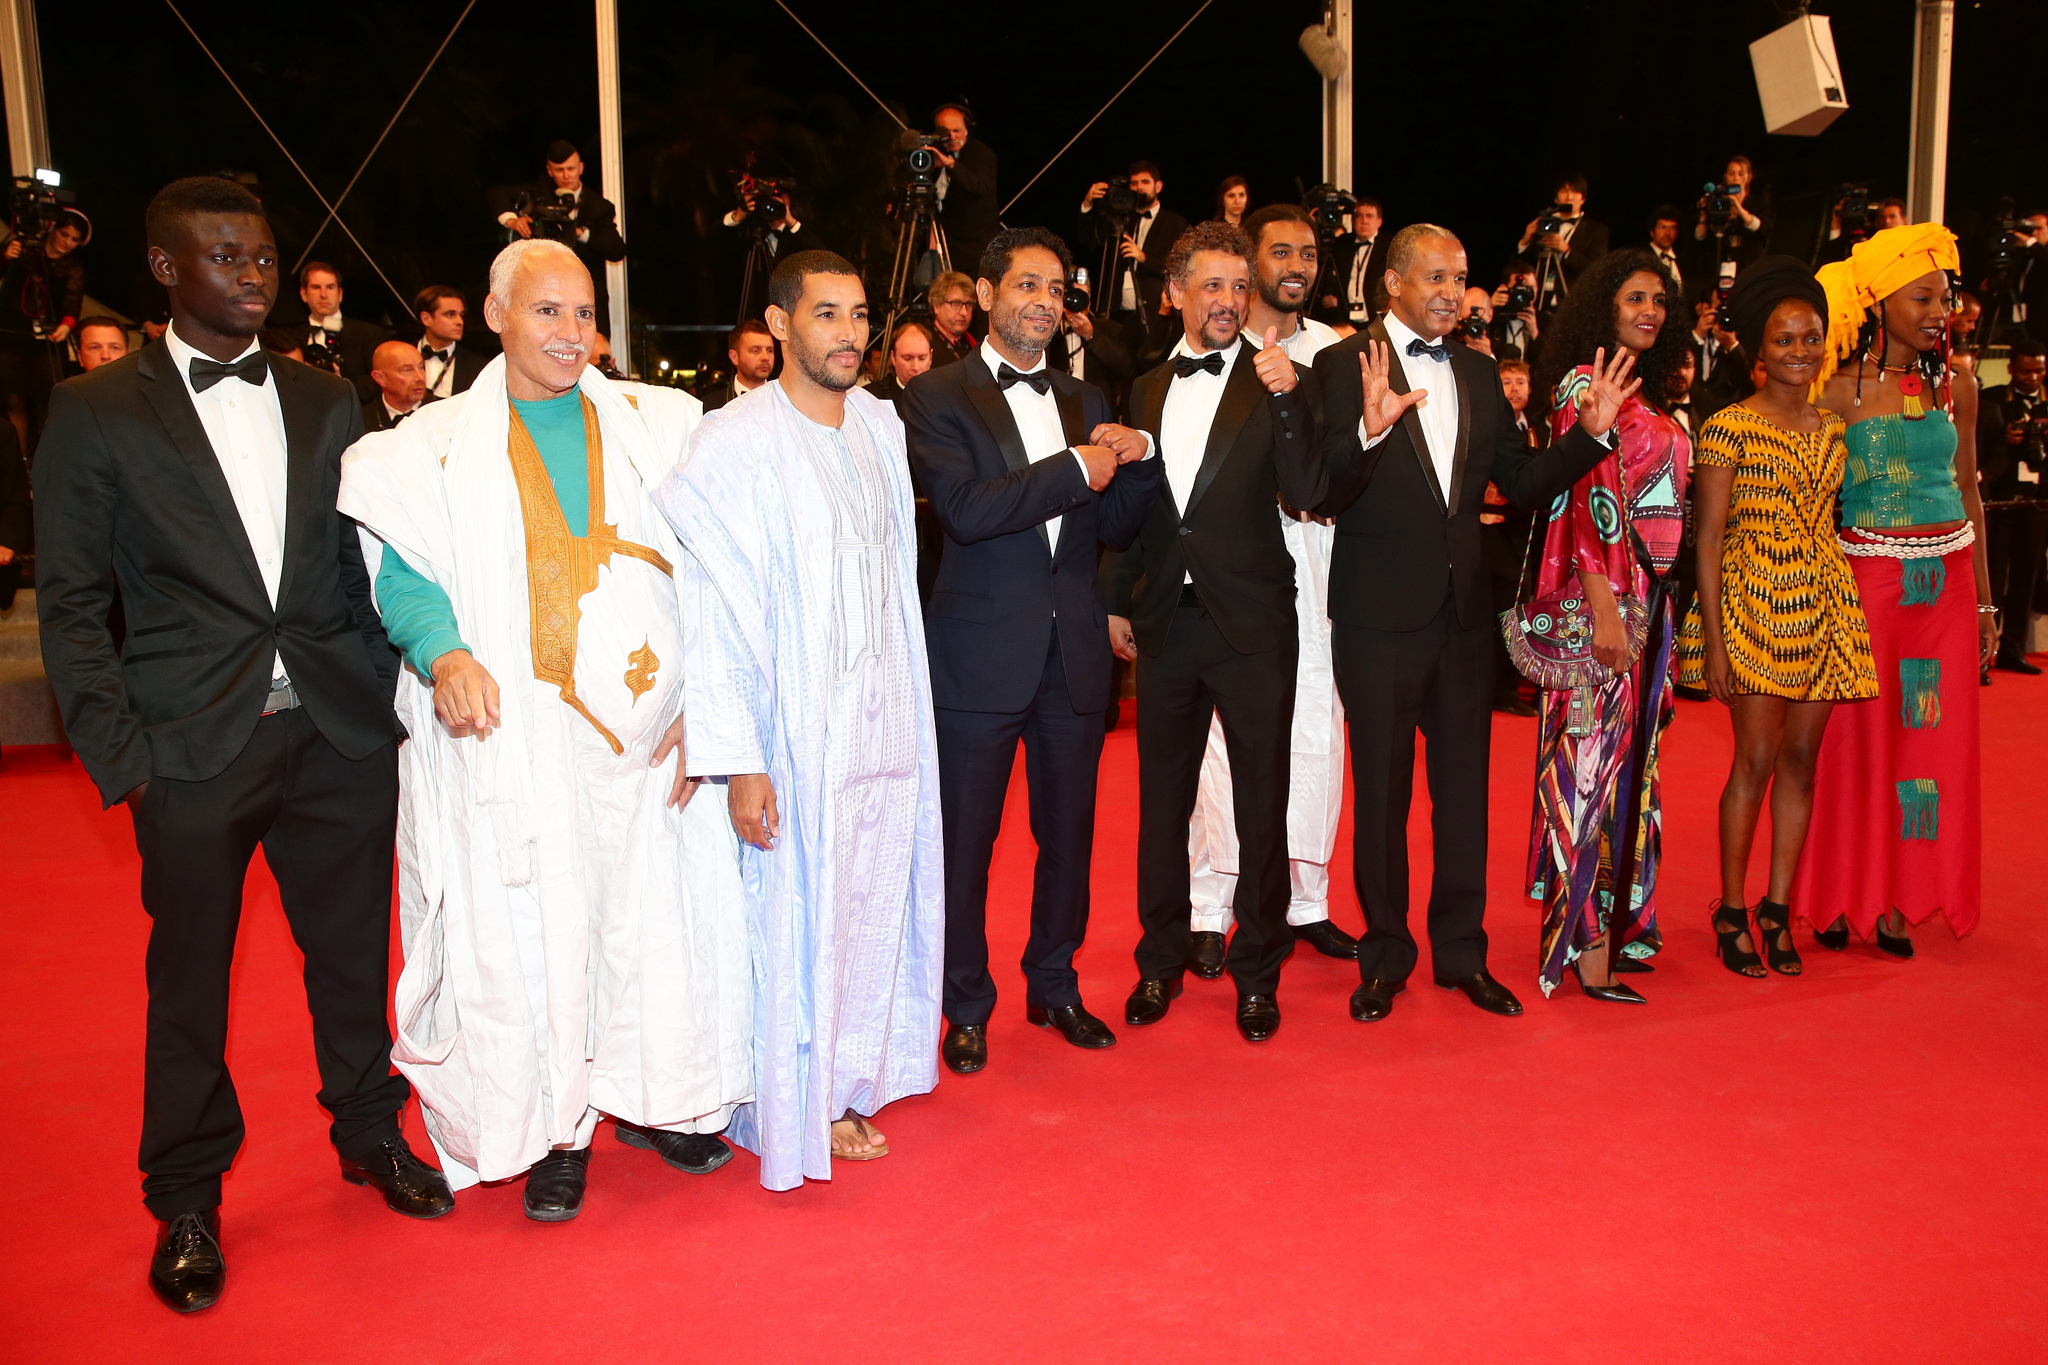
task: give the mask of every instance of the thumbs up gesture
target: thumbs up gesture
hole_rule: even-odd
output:
[[[1262,347],[1255,357],[1255,370],[1260,380],[1272,394],[1289,393],[1297,384],[1297,375],[1292,361],[1277,344],[1277,329],[1270,327],[1266,331]]]

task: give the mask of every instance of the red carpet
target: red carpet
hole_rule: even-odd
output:
[[[1523,1019],[1499,1020],[1425,984],[1370,1028],[1345,1017],[1352,967],[1299,953],[1286,970],[1280,1035],[1256,1050],[1234,1036],[1229,982],[1195,983],[1160,1027],[1128,1030],[1119,1019],[1131,969],[1135,762],[1129,727],[1111,735],[1103,775],[1094,934],[1081,965],[1088,1000],[1122,1035],[1112,1052],[1084,1055],[1025,1025],[1015,965],[1003,971],[990,1070],[884,1112],[893,1155],[793,1193],[764,1193],[746,1154],[710,1178],[685,1177],[600,1133],[587,1209],[577,1223],[544,1228],[521,1217],[518,1185],[466,1193],[452,1218],[415,1225],[340,1181],[324,1137],[296,956],[267,874],[252,877],[237,973],[232,1059],[251,1135],[226,1190],[230,1289],[214,1311],[180,1321],[154,1303],[143,1278],[150,1233],[135,1173],[146,936],[126,815],[102,813],[80,769],[43,751],[10,750],[0,776],[10,942],[3,997],[9,1160],[6,1361],[516,1362],[728,1359],[749,1362],[1551,1361],[2016,1362],[2048,1358],[2044,984],[2048,959],[2042,904],[2048,681],[2002,675],[1986,695],[1986,890],[1983,928],[1963,942],[1928,924],[1915,962],[1809,948],[1804,980],[1739,981],[1712,961],[1713,813],[1730,742],[1720,707],[1684,704],[1668,745],[1664,953],[1639,1010],[1534,990],[1535,914],[1518,896],[1533,724],[1497,725],[1492,839],[1493,967],[1529,1004]],[[996,870],[995,957],[1013,965],[1022,947],[1031,845],[1015,798]],[[1359,925],[1343,854],[1339,922]],[[1415,864],[1429,866],[1419,809]]]

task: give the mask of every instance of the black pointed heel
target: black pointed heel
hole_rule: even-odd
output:
[[[1753,979],[1760,979],[1765,975],[1761,958],[1754,952],[1740,948],[1739,939],[1749,931],[1749,912],[1744,907],[1729,907],[1717,900],[1711,912],[1710,922],[1717,937],[1716,955],[1730,972]],[[1740,917],[1730,924],[1730,916]]]
[[[1894,936],[1886,933],[1882,918],[1877,924],[1875,936],[1877,945],[1883,952],[1903,960],[1909,960],[1915,957],[1915,947],[1909,935]]]
[[[1606,986],[1587,985],[1575,962],[1573,969],[1582,993],[1595,1000],[1616,1003],[1647,1004],[1647,999],[1625,983],[1614,982]]]
[[[1759,901],[1753,911],[1757,933],[1757,941],[1771,970],[1783,975],[1795,976],[1802,974],[1803,962],[1792,941],[1790,929],[1792,919],[1790,907],[1764,899]],[[1781,935],[1786,946],[1778,947]]]
[[[1850,933],[1846,916],[1840,916],[1828,929],[1814,931],[1814,939],[1823,947],[1834,952],[1841,952],[1847,949],[1850,939]]]

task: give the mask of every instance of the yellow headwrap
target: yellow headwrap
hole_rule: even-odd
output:
[[[1933,270],[1958,271],[1959,259],[1954,232],[1934,222],[1885,229],[1856,245],[1848,259],[1823,265],[1816,273],[1829,304],[1826,358],[1810,391],[1810,400],[1817,400],[1825,383],[1854,351],[1869,309],[1891,294]]]

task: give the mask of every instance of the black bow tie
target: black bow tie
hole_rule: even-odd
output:
[[[390,414],[391,425],[395,426],[401,423],[414,413],[418,409],[400,412],[393,410]]]
[[[429,358],[438,358],[445,364],[450,360],[452,353],[452,347],[445,350],[438,350],[431,348],[428,344],[423,342],[420,347],[423,360]]]
[[[194,393],[203,393],[222,380],[231,377],[259,387],[266,383],[268,373],[265,353],[259,349],[234,362],[224,363],[200,357],[191,359],[187,368]]]
[[[1174,357],[1175,372],[1178,377],[1185,378],[1203,370],[1214,375],[1221,375],[1224,365],[1222,351],[1215,351],[1199,358],[1187,355],[1181,355]]]
[[[1000,364],[997,375],[997,382],[1000,390],[1006,391],[1020,382],[1028,386],[1041,396],[1049,392],[1051,385],[1050,373],[1043,368],[1027,374],[1016,370],[1006,362]]]
[[[1433,345],[1427,344],[1420,338],[1412,338],[1407,345],[1406,354],[1412,357],[1427,356],[1438,362],[1449,362],[1449,353],[1447,343],[1439,342]]]

